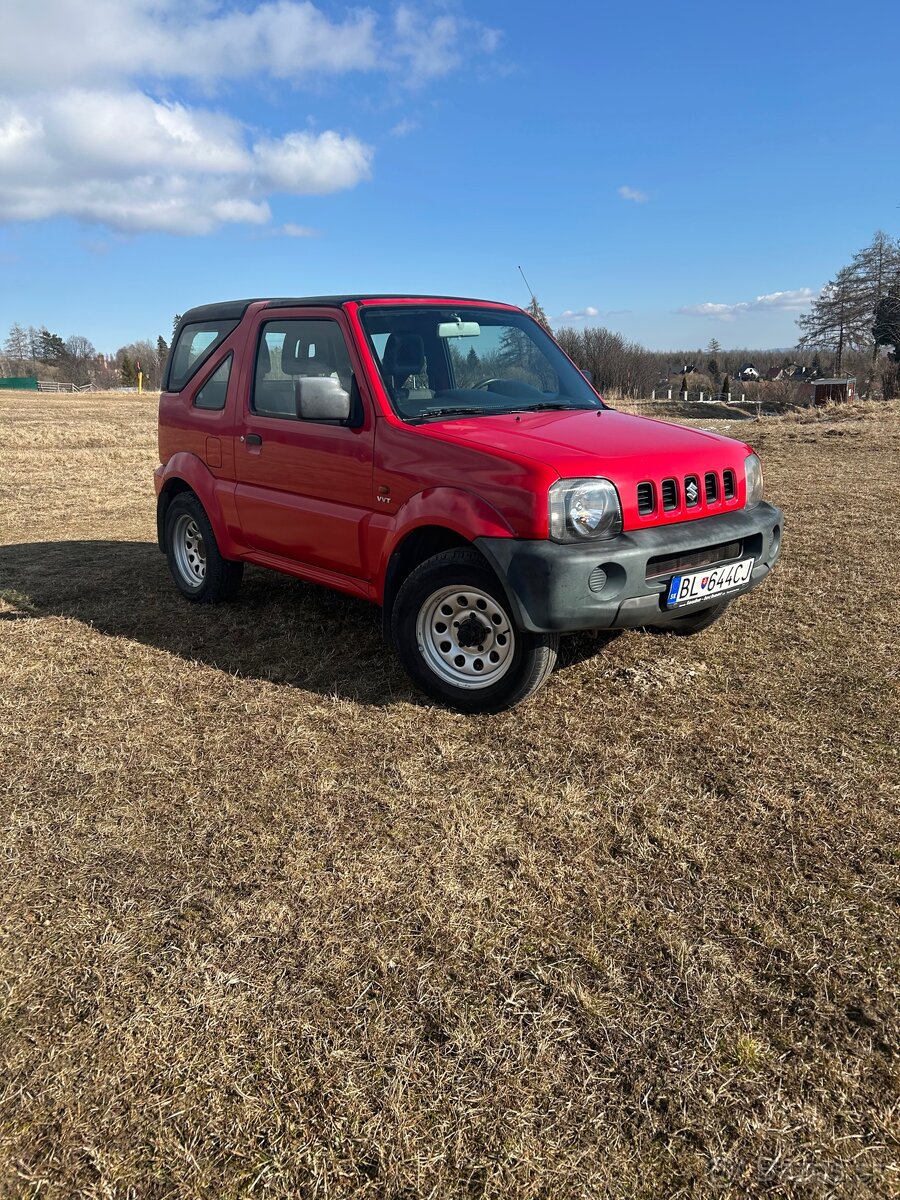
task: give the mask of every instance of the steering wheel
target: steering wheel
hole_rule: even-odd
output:
[[[475,384],[470,385],[470,390],[474,390],[486,388],[493,383],[500,383],[504,381],[500,378],[496,377],[488,377]]]

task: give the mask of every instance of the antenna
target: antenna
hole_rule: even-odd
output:
[[[526,287],[530,294],[533,303],[537,304],[536,298],[533,292],[521,266],[518,266],[519,273],[520,273],[525,283]]]

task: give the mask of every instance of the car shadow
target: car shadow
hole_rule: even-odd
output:
[[[267,570],[248,566],[236,600],[226,605],[194,605],[184,600],[172,582],[165,559],[153,542],[89,540],[0,545],[0,599],[7,605],[0,618],[5,623],[58,615],[79,620],[106,635],[127,638],[230,673],[273,682],[377,706],[402,700],[431,707],[431,702],[414,689],[382,635],[381,612],[377,606]],[[598,654],[617,633],[562,638],[558,668],[564,671]]]
[[[224,671],[375,705],[385,705],[399,699],[427,703],[414,689],[382,637],[380,610],[374,605],[270,571],[248,567],[235,603],[211,606],[186,603],[174,586],[165,559],[153,542],[91,540],[15,544],[0,547],[0,598],[7,606],[0,619],[9,622],[52,616],[74,617],[106,635],[130,639]]]

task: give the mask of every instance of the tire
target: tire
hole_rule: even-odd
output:
[[[556,662],[559,634],[535,634],[516,628],[502,587],[483,557],[474,549],[459,548],[437,554],[416,567],[400,586],[391,615],[391,631],[396,652],[413,683],[429,697],[466,713],[494,713],[514,707],[544,685]]]
[[[191,492],[181,492],[173,499],[167,510],[165,520],[165,547],[170,571],[182,595],[191,602],[209,604],[232,600],[241,584],[244,563],[225,559],[219,550],[211,524],[197,496]]]
[[[729,598],[714,604],[700,611],[683,616],[678,618],[670,624],[654,627],[655,632],[671,634],[678,636],[688,636],[698,633],[707,628],[720,618],[733,601]]]

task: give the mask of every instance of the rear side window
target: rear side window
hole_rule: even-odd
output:
[[[193,401],[194,407],[211,410],[222,410],[225,404],[230,373],[234,355],[229,354],[196,394]]]
[[[181,330],[171,356],[168,373],[167,384],[167,391],[180,391],[201,366],[206,362],[220,343],[236,328],[238,321],[234,320],[213,321],[186,324]]]

